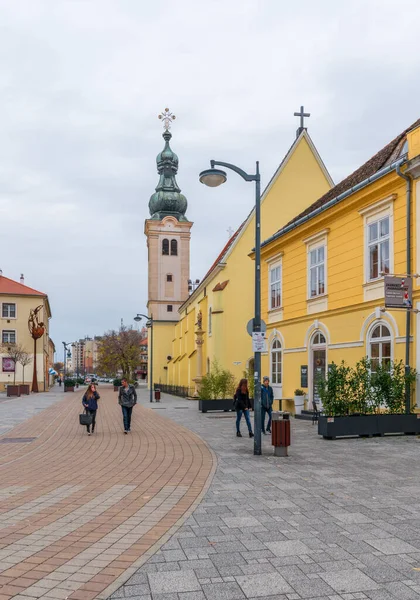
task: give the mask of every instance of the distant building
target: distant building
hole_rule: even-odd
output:
[[[139,367],[137,371],[139,378],[143,380],[147,378],[148,368],[148,332],[147,328],[143,328],[141,332],[142,337],[140,341],[140,362]]]
[[[26,286],[22,274],[19,282],[15,281],[4,276],[0,273],[0,391],[4,391],[6,385],[13,384],[14,379],[18,385],[24,383],[31,384],[33,377],[34,359],[34,341],[29,331],[28,320],[31,310],[41,307],[38,315],[45,328],[45,332],[37,341],[36,347],[38,391],[47,391],[52,383],[52,378],[49,374],[49,369],[54,361],[54,345],[49,336],[49,321],[51,317],[51,310],[47,294]],[[23,369],[22,365],[11,360],[9,353],[15,345],[21,345],[26,352],[32,357],[32,361]]]

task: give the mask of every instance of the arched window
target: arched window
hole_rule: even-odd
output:
[[[211,335],[212,331],[212,309],[210,306],[209,310],[208,319],[208,334]]]
[[[178,252],[178,244],[176,239],[172,239],[171,242],[171,255],[173,256],[177,256]]]
[[[378,365],[380,364],[390,369],[391,357],[391,343],[392,343],[390,330],[387,325],[381,324],[377,324],[371,331],[369,339],[369,356],[371,360],[371,367],[372,371],[376,371]]]
[[[312,345],[322,345],[326,343],[326,341],[325,337],[321,332],[317,332],[314,336],[312,340]]]
[[[169,255],[169,240],[167,239],[163,239],[162,244],[162,255]]]
[[[282,349],[280,341],[277,339],[275,339],[272,344],[271,349],[271,380],[273,384],[282,384]]]

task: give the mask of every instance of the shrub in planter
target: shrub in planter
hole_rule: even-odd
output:
[[[64,387],[66,392],[74,391],[75,384],[75,380],[71,378],[66,378],[64,381]]]
[[[113,380],[114,392],[118,390],[122,383],[122,380],[120,378],[116,378]]]
[[[200,384],[199,399],[204,400],[211,400],[232,398],[235,390],[235,380],[233,375],[229,370],[221,369],[217,361],[214,361],[211,371],[204,376],[203,377]]]
[[[301,389],[296,389],[294,392],[294,396],[295,414],[300,415],[304,405],[305,392]]]

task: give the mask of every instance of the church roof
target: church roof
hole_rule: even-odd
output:
[[[263,243],[263,245],[282,235],[286,229],[304,217],[309,215],[314,211],[320,208],[338,196],[365,180],[393,162],[397,159],[403,147],[408,132],[420,125],[420,119],[419,119],[400,134],[355,171],[331,189],[285,225],[271,237]]]
[[[3,276],[4,275],[0,275],[0,295],[19,295],[36,296],[47,297],[47,294],[36,290],[25,285]]]

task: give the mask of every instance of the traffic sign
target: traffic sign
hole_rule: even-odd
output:
[[[254,318],[252,318],[247,324],[247,332],[251,337],[254,330]],[[260,322],[261,324],[260,331],[265,333],[267,329],[266,323],[262,320]]]

